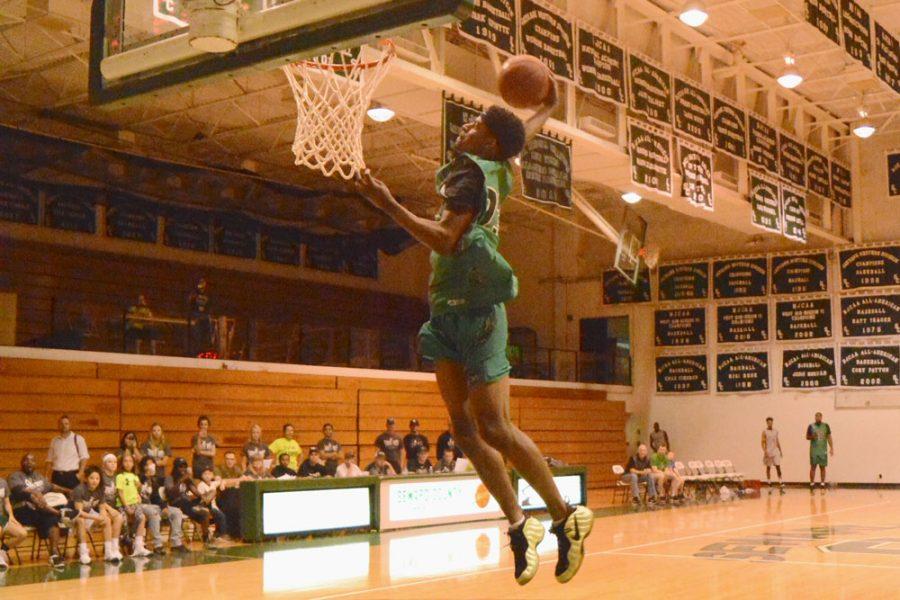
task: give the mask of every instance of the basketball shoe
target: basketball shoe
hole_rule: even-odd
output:
[[[578,571],[583,561],[584,553],[584,541],[592,531],[594,516],[592,511],[584,506],[577,506],[564,521],[552,527],[551,532],[557,536],[559,556],[555,571],[556,579],[561,583],[566,583],[572,579]]]
[[[510,546],[513,552],[515,561],[515,577],[518,584],[524,585],[530,582],[536,574],[539,566],[539,557],[537,551],[537,547],[544,538],[545,530],[542,524],[533,517],[528,517],[520,527],[514,529],[510,528],[508,534],[510,538]]]

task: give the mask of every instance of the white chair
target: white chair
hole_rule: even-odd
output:
[[[622,504],[627,502],[630,485],[622,480],[622,476],[625,474],[624,468],[620,465],[617,464],[612,466],[612,470],[615,476],[615,486],[613,490],[613,494],[612,503],[615,504],[618,493],[621,492],[622,496]]]
[[[726,472],[737,482],[743,487],[744,475],[742,472],[737,472],[734,467],[732,460],[722,460]]]
[[[680,461],[675,461],[675,472],[684,480],[684,493],[694,500],[695,497],[696,487],[699,482],[699,478],[693,474],[692,470],[686,467],[684,463]]]

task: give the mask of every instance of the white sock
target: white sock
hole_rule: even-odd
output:
[[[514,523],[510,521],[510,529],[513,530],[520,528],[524,523],[526,519],[525,515],[521,519]]]
[[[139,535],[134,536],[136,537],[134,542],[135,548],[143,548],[144,546],[144,537]]]
[[[107,557],[111,557],[113,553],[111,543],[110,541],[105,541],[104,544],[104,556]]]
[[[82,554],[89,554],[88,544],[83,542],[79,544],[78,549],[79,547],[79,553]]]

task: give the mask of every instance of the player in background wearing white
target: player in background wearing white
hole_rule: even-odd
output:
[[[766,468],[766,483],[769,488],[770,494],[772,485],[770,474],[771,474],[771,467],[775,467],[778,478],[780,491],[781,495],[785,493],[785,489],[782,476],[781,465],[781,461],[783,454],[780,444],[779,435],[778,431],[773,428],[774,419],[771,417],[767,417],[766,422],[767,427],[762,433],[761,442],[763,453],[763,461]]]

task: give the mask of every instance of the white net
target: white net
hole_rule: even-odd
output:
[[[297,104],[298,114],[295,138],[292,148],[296,164],[320,171],[328,178],[336,175],[349,180],[365,168],[362,140],[364,121],[373,93],[386,74],[394,52],[393,44],[386,42],[382,51],[364,47],[357,52],[347,50],[306,60],[283,67]]]

